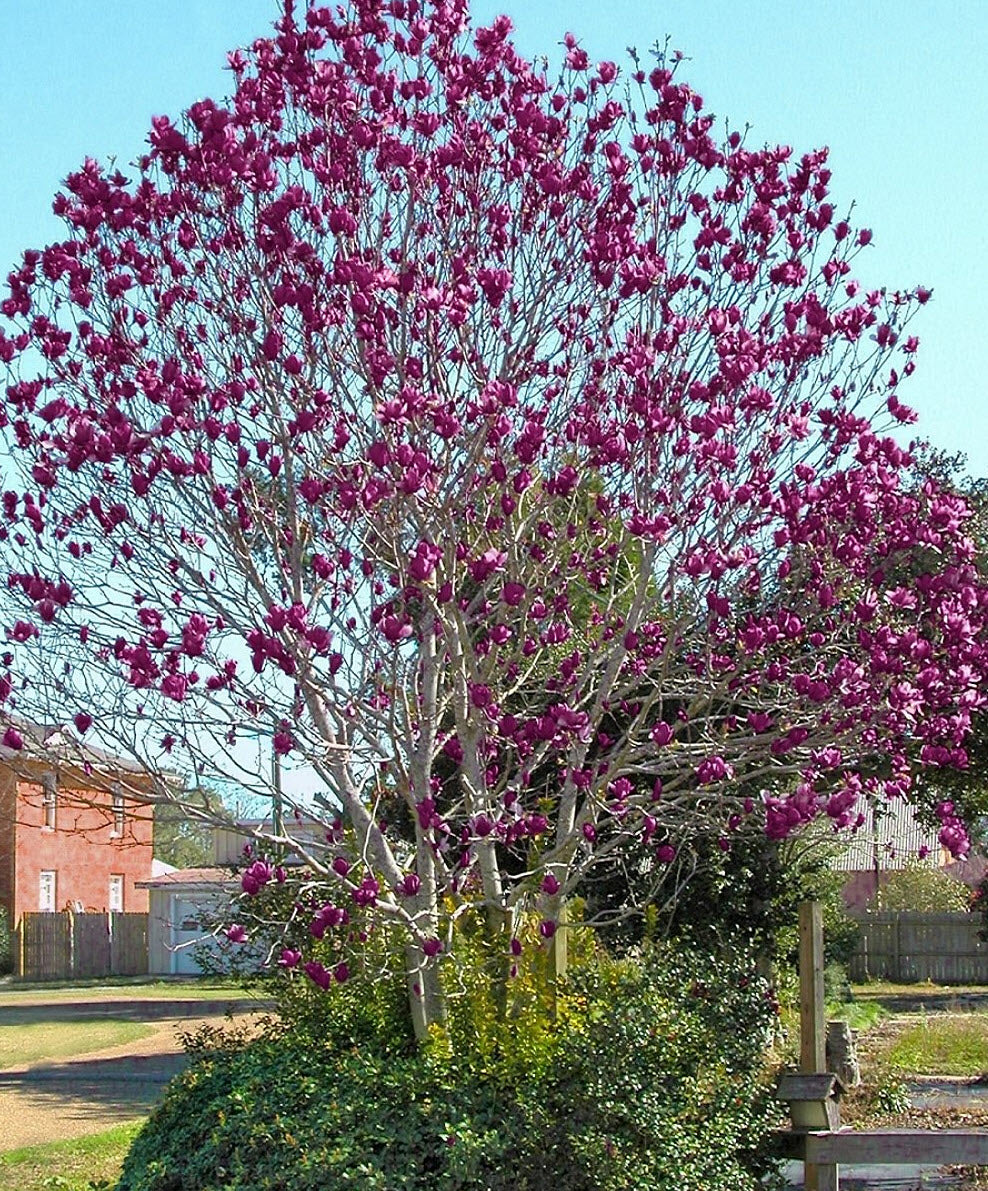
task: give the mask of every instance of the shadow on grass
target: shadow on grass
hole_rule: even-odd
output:
[[[147,1113],[161,1098],[166,1083],[185,1068],[190,1059],[184,1053],[147,1056],[129,1056],[117,1059],[79,1060],[45,1064],[25,1071],[0,1073],[0,1098],[9,1092],[28,1099],[39,1109],[49,1106],[58,1109],[60,1116],[78,1120],[99,1120],[111,1123],[116,1120],[128,1120]]]
[[[265,1000],[227,1000],[218,998],[214,1000],[198,999],[109,1000],[101,1003],[89,1001],[13,1006],[0,1006],[0,1026],[15,1026],[36,1023],[85,1022],[109,1018],[132,1021],[149,1021],[180,1018],[196,1018],[263,1011],[272,1008],[272,1002]]]

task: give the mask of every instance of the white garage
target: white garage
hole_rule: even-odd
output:
[[[239,888],[239,883],[224,868],[194,868],[174,871],[138,884],[149,891],[148,942],[150,974],[202,976],[203,970],[199,962],[204,950],[219,954],[214,933],[223,916],[223,909]]]

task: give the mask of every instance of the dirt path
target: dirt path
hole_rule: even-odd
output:
[[[151,1022],[153,1033],[141,1039],[56,1062],[40,1062],[23,1067],[0,1070],[0,1151],[96,1133],[125,1122],[144,1118],[163,1093],[165,1084],[184,1067],[187,1061],[178,1035],[204,1023],[219,1027],[229,1022],[225,1016],[200,1014],[171,1016]],[[238,1025],[258,1016],[238,1013]],[[85,1010],[92,1012],[92,1003],[84,1003]],[[118,1012],[122,1006],[116,1002],[111,1009]]]

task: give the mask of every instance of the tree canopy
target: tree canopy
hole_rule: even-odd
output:
[[[464,0],[356,0],[340,9],[287,6],[272,35],[230,55],[231,99],[197,101],[179,121],[158,116],[132,176],[89,159],[55,199],[66,239],[25,255],[10,276],[0,347],[9,375],[2,418],[10,460],[0,543],[11,603],[0,691],[12,715],[72,718],[82,739],[111,740],[150,769],[244,782],[243,738],[260,734],[315,776],[327,836],[293,840],[317,880],[295,910],[320,931],[344,929],[354,906],[403,931],[410,994],[421,1030],[441,1012],[441,968],[459,917],[482,909],[515,953],[525,913],[552,939],[565,897],[627,840],[644,845],[658,873],[692,832],[723,840],[753,821],[779,839],[820,814],[847,826],[862,792],[877,799],[907,795],[916,766],[962,765],[971,712],[983,703],[985,600],[961,497],[932,481],[911,484],[911,453],[889,431],[914,416],[898,395],[918,345],[908,323],[930,291],[862,288],[853,267],[872,236],[834,208],[826,151],[751,146],[737,130],[715,136],[715,120],[670,53],[599,63],[569,34],[558,71],[517,54],[506,17],[472,29]],[[285,874],[261,856],[244,879],[253,891]],[[942,808],[942,842],[962,853],[964,824]],[[13,718],[3,743],[19,746]]]

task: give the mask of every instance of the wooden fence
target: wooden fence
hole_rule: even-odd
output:
[[[854,917],[862,932],[857,951],[850,963],[851,980],[880,979],[901,982],[931,981],[942,985],[988,984],[988,944],[978,939],[981,916],[965,913],[875,912]]]
[[[92,978],[114,975],[139,975],[148,973],[147,913],[66,913],[38,912],[24,914],[14,936],[14,952],[17,976],[29,980],[64,980]]]

